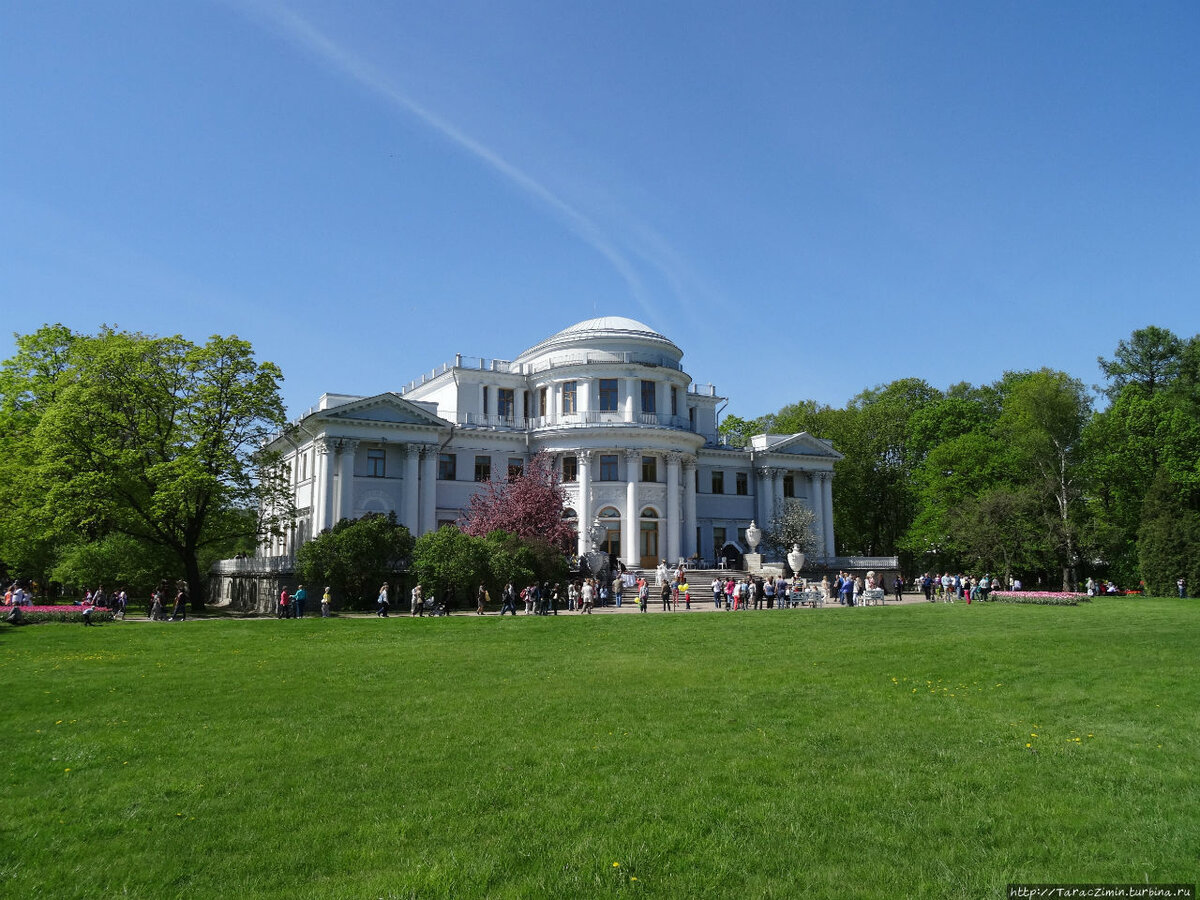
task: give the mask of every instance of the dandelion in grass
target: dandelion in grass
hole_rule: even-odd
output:
[[[616,868],[620,868],[620,863],[616,861],[612,862],[612,867]]]

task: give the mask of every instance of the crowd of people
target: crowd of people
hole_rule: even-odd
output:
[[[985,573],[981,576],[964,574],[944,573],[940,575],[928,573],[923,574],[919,580],[920,587],[927,601],[951,603],[963,599],[968,605],[973,601],[986,601],[992,591],[1005,590],[1019,591],[1023,588],[1019,578],[1010,578],[1006,587],[1002,578]]]

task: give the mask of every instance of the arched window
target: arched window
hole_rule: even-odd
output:
[[[646,507],[641,514],[641,518],[648,519],[655,519],[659,517],[657,512],[651,507]]]

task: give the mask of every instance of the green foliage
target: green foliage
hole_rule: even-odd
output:
[[[439,529],[425,534],[418,538],[414,546],[411,571],[417,582],[422,585],[425,598],[440,597],[448,590],[457,598],[473,597],[478,585],[487,581],[491,575],[487,539],[474,537],[463,532],[453,525],[445,525]]]
[[[1104,391],[1112,399],[1132,390],[1144,396],[1151,396],[1170,385],[1180,373],[1184,344],[1172,331],[1155,326],[1149,326],[1133,332],[1129,341],[1120,340],[1113,361],[1098,357],[1098,362],[1110,384]]]
[[[0,368],[1,410],[12,444],[9,461],[0,469],[0,504],[18,527],[5,528],[0,549],[9,565],[50,568],[66,549],[118,533],[145,547],[169,551],[197,606],[203,603],[201,560],[215,550],[253,539],[258,528],[276,529],[292,515],[284,475],[259,449],[266,437],[286,420],[278,388],[283,375],[273,363],[255,363],[250,345],[234,337],[214,336],[201,346],[177,337],[162,338],[104,328],[98,335],[77,335],[62,326],[46,326],[35,334],[17,337],[18,353]],[[257,508],[268,516],[260,523],[250,513]],[[98,560],[106,552],[102,547],[89,555]]]
[[[116,533],[93,540],[70,545],[62,549],[50,574],[52,579],[68,589],[68,594],[77,593],[85,588],[94,588],[102,583],[109,589],[125,588],[131,597],[146,597],[175,568],[177,561],[163,548],[145,544],[127,535]]]
[[[1185,577],[1190,592],[1195,592],[1200,581],[1200,495],[1174,482],[1166,471],[1160,471],[1145,499],[1138,543],[1138,550],[1141,573],[1151,594],[1175,595],[1177,578]]]
[[[314,596],[320,596],[324,586],[331,587],[334,595],[348,608],[367,608],[374,602],[379,585],[386,581],[396,582],[395,575],[405,568],[413,554],[414,540],[406,526],[399,524],[393,511],[386,515],[370,513],[357,520],[344,519],[300,547],[296,555],[296,565],[299,581],[309,586]]]

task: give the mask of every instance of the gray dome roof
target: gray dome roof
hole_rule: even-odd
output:
[[[672,341],[643,323],[630,318],[618,316],[605,316],[585,320],[562,330],[521,353],[517,358],[522,359],[531,355],[562,347],[587,345],[593,342],[607,344],[617,341],[629,341],[635,344],[656,344],[681,356],[682,352]]]

